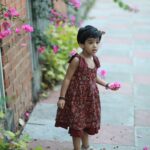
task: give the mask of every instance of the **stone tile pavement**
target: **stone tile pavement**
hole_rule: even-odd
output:
[[[91,138],[91,142],[98,150],[102,149],[109,150],[143,150],[143,146],[148,146],[150,150],[150,0],[131,0],[124,1],[131,5],[135,5],[141,10],[137,13],[133,13],[123,10],[110,0],[97,0],[94,7],[93,7],[83,25],[87,25],[88,24],[93,25],[106,32],[102,40],[101,47],[98,53],[101,63],[103,69],[107,70],[108,74],[106,78],[107,82],[116,81],[120,81],[122,84],[122,88],[118,92],[107,91],[101,87],[99,87],[101,96],[102,110],[102,127],[99,133]],[[46,100],[40,101],[34,109],[29,120],[24,129],[23,134],[27,133],[32,137],[33,141],[29,143],[29,150],[39,145],[43,146],[44,150],[50,149],[53,150],[72,150],[71,138],[64,129],[54,127],[55,117],[57,107],[56,106],[57,99],[59,95],[59,88],[56,90],[51,92],[50,97]]]

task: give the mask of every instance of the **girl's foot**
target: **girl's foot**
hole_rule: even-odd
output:
[[[81,145],[81,150],[97,150],[95,149],[91,146],[86,147],[82,146]]]

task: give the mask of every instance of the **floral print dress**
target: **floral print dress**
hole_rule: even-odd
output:
[[[95,65],[95,68],[89,68],[84,58],[78,54],[76,54],[70,59],[69,63],[70,62],[75,58],[73,57],[78,57],[79,59],[79,64],[71,80],[65,96],[66,97],[66,101],[64,109],[62,109],[58,108],[56,117],[56,121],[55,126],[58,127],[62,127],[67,129],[69,126],[69,132],[71,136],[77,137],[81,137],[84,131],[92,135],[97,133],[100,128],[100,121],[101,113],[100,115],[101,110],[99,93],[96,82],[97,70],[100,66],[99,59],[95,56],[93,56],[94,61]]]

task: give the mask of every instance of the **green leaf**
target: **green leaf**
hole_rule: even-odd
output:
[[[1,110],[0,113],[0,119],[3,119],[5,115]]]
[[[15,137],[15,133],[14,133],[10,131],[5,131],[4,135],[9,139],[14,139]]]
[[[44,149],[40,146],[39,146],[34,149],[35,150],[42,150]]]

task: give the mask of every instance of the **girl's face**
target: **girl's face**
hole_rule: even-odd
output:
[[[89,55],[95,55],[95,54],[97,51],[99,47],[99,42],[100,44],[99,38],[88,38],[85,42],[84,44],[80,44],[80,46],[83,50],[85,52]]]

